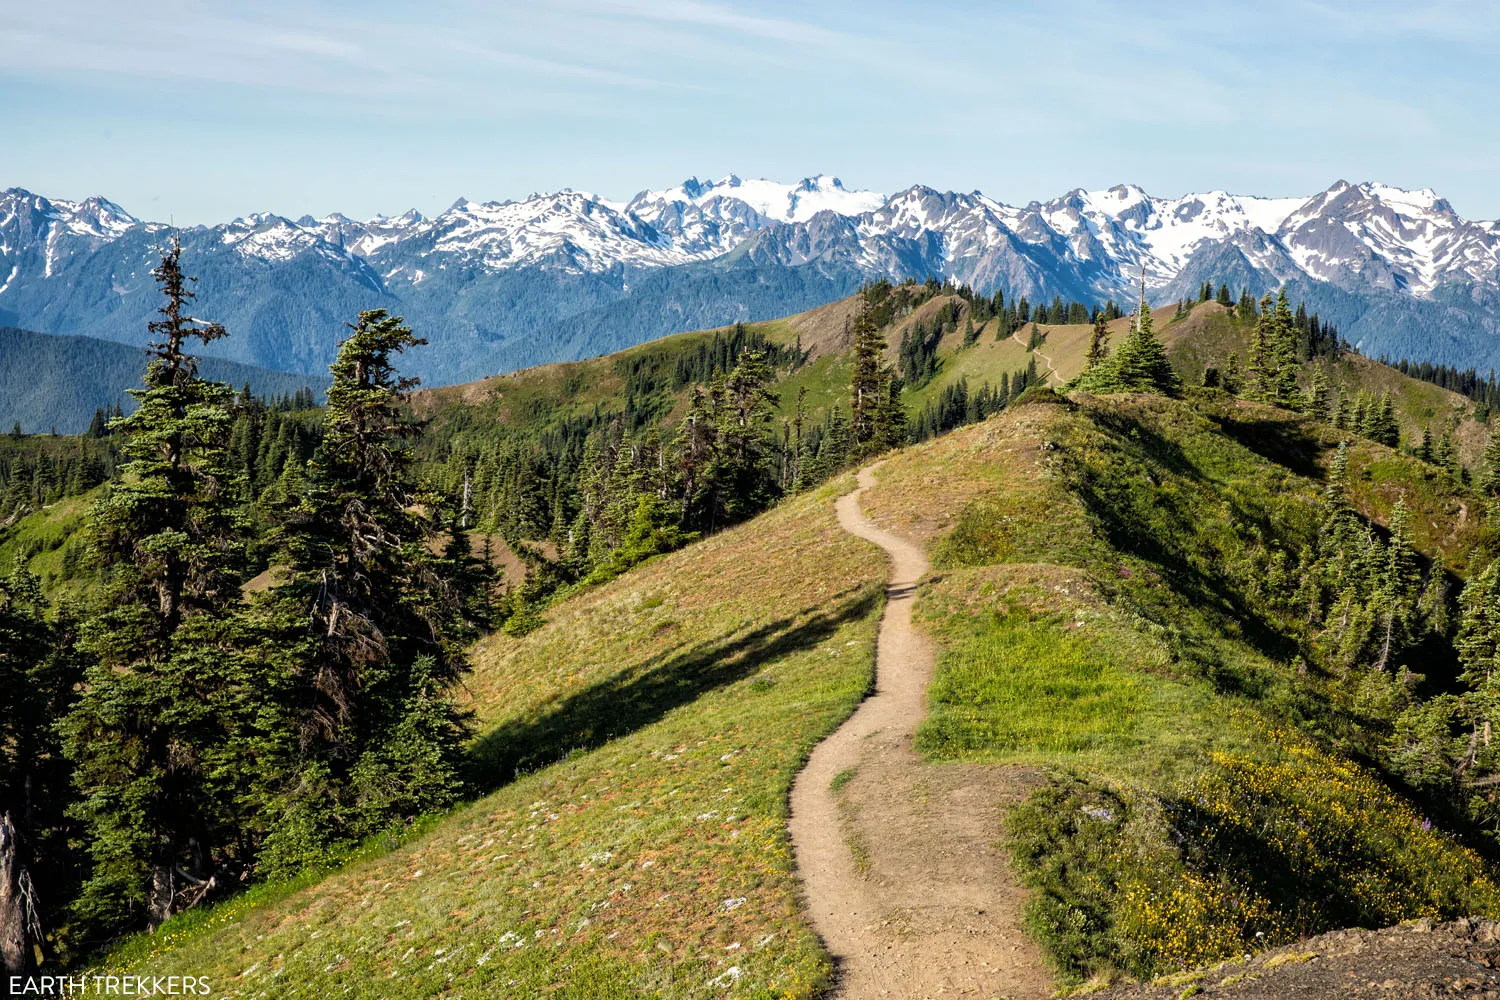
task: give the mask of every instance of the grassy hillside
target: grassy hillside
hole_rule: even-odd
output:
[[[1348,354],[1333,362],[1323,358],[1304,367],[1303,384],[1309,383],[1314,368],[1323,370],[1335,398],[1341,393],[1378,395],[1389,391],[1395,400],[1403,445],[1415,446],[1427,430],[1435,437],[1447,432],[1453,433],[1463,465],[1476,467],[1489,434],[1485,426],[1474,418],[1474,403],[1461,395],[1405,375],[1393,368],[1360,355]],[[1204,368],[1211,365],[1223,369],[1230,353],[1236,353],[1242,362],[1248,355],[1253,321],[1236,318],[1232,311],[1212,301],[1196,304],[1188,315],[1174,318],[1172,309],[1157,310],[1152,314],[1174,364],[1189,385],[1202,384]]]
[[[7,573],[17,565],[23,566],[39,578],[45,592],[54,599],[65,596],[81,597],[91,592],[97,584],[97,578],[92,569],[85,539],[80,530],[84,526],[86,513],[104,487],[99,487],[85,494],[66,498],[50,506],[18,519],[11,525],[0,527],[0,573]]]
[[[432,420],[437,437],[460,433],[465,426],[496,425],[519,428],[583,418],[597,411],[623,412],[630,398],[628,373],[633,365],[650,364],[664,371],[735,328],[725,327],[675,335],[609,355],[588,360],[535,367],[466,384],[418,391],[412,400],[416,413]],[[847,410],[850,341],[848,326],[858,308],[858,295],[788,318],[742,325],[747,333],[783,347],[800,346],[807,356],[803,364],[782,371],[776,389],[780,396],[778,418],[791,419],[800,389],[807,389],[806,412],[817,423],[835,403]],[[961,330],[967,307],[959,296],[945,291],[927,298],[913,310],[899,313],[884,329],[889,358],[894,364],[902,335],[952,306],[959,308],[958,320],[939,344],[941,367],[933,381],[904,395],[909,410],[918,410],[946,387],[966,378],[977,387],[984,380],[998,386],[1001,375],[1025,368],[1032,357],[1021,340],[996,337],[998,320],[986,322],[976,343],[963,347]],[[689,389],[685,386],[664,394],[654,404],[669,421],[682,413]],[[1058,327],[1059,342],[1079,340],[1078,328]],[[1038,358],[1037,365],[1045,375],[1046,365]]]
[[[1039,764],[1054,778],[1012,821],[1016,862],[1036,893],[1031,926],[1065,976],[1156,974],[1345,924],[1500,911],[1500,888],[1488,843],[1452,803],[1410,787],[1387,765],[1397,717],[1407,705],[1457,689],[1452,654],[1376,670],[1335,668],[1298,577],[1320,536],[1327,471],[1340,435],[1325,422],[1198,388],[1183,399],[1061,396],[1035,388],[1000,416],[890,456],[865,506],[875,518],[929,541],[935,572],[923,586],[917,617],[943,648],[918,746],[931,760]],[[829,977],[829,963],[800,913],[785,834],[787,787],[812,746],[847,715],[868,687],[885,560],[836,528],[831,501],[850,484],[845,475],[748,523],[606,579],[597,575],[520,608],[547,618],[537,631],[481,640],[462,697],[475,722],[468,805],[392,832],[292,883],[266,885],[123,943],[103,964],[133,974],[200,974],[233,996],[812,996]],[[616,413],[632,432],[682,415],[690,380],[678,377],[733,336],[779,347],[779,418],[789,417],[803,388],[813,422],[847,401],[851,299],[772,323],[678,335],[612,355],[417,394],[426,470],[471,485],[459,444],[505,442],[505,433],[562,438]],[[1457,585],[1500,550],[1463,476],[1363,439],[1351,439],[1348,492],[1369,540],[1387,537],[1398,498],[1430,579]],[[936,331],[936,368],[904,398],[912,411],[1029,367],[1059,386],[1082,368],[1090,326],[1042,326],[1001,337],[997,320],[970,324],[965,297],[937,288],[890,314],[884,333],[893,364],[917,331]],[[1433,427],[1452,433],[1472,460],[1486,432],[1465,400],[1356,356],[1322,364],[1339,392],[1392,392],[1407,438]],[[0,557],[21,555],[53,586],[81,570],[75,531],[88,497],[76,497],[22,518],[0,540]],[[1208,303],[1154,318],[1189,382],[1246,345],[1246,325]],[[534,479],[532,501],[564,479],[519,462],[509,472]],[[575,522],[540,505],[541,531],[560,543]]]
[[[1413,793],[1381,766],[1381,745],[1391,734],[1390,700],[1443,691],[1452,678],[1449,664],[1417,654],[1410,681],[1364,668],[1342,674],[1307,659],[1296,602],[1286,603],[1292,555],[1316,541],[1324,474],[1336,438],[1326,426],[1271,408],[1204,393],[1182,402],[1147,396],[1035,402],[890,458],[866,504],[873,517],[928,540],[936,572],[921,596],[917,615],[943,648],[919,745],[932,759],[1035,763],[1051,769],[1055,782],[1012,817],[1016,862],[1036,893],[1029,922],[1066,977],[1171,971],[1348,923],[1377,926],[1411,917],[1500,912],[1500,886],[1491,848],[1459,819],[1433,823],[1442,806]],[[1418,548],[1450,570],[1471,575],[1498,551],[1494,531],[1466,513],[1473,501],[1425,463],[1361,442],[1350,459],[1353,500],[1372,525],[1386,524],[1398,495],[1412,508]]]
[[[648,563],[616,581],[552,607],[546,626],[520,639],[497,634],[478,645],[465,696],[475,716],[474,779],[488,794],[390,850],[374,844],[366,857],[304,887],[269,887],[206,911],[190,913],[120,947],[105,964],[132,973],[207,975],[217,995],[275,997],[483,995],[585,997],[807,996],[830,973],[827,962],[798,909],[785,830],[787,789],[810,747],[849,713],[870,684],[884,560],[877,550],[837,529],[831,498],[852,485],[846,478],[736,529]]]

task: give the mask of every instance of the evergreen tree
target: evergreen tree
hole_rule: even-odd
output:
[[[1085,371],[1092,369],[1104,361],[1109,352],[1107,344],[1110,334],[1104,314],[1101,310],[1095,319],[1085,360]]]
[[[707,473],[719,482],[719,494],[725,498],[723,514],[731,522],[742,520],[760,511],[774,499],[776,483],[771,463],[773,444],[770,434],[771,415],[780,398],[770,388],[775,375],[762,352],[746,352],[723,382],[721,416],[717,437],[720,446],[717,453],[718,464]],[[880,400],[869,416],[872,436],[878,436],[880,423]]]
[[[1478,485],[1483,496],[1488,500],[1491,517],[1500,517],[1500,424],[1491,431],[1482,459],[1482,470]],[[1424,435],[1424,445],[1427,440]]]
[[[1296,346],[1297,336],[1284,287],[1278,292],[1271,318],[1270,355],[1268,359],[1269,393],[1271,400],[1279,405],[1290,407],[1298,401],[1297,385],[1296,380],[1299,368]]]
[[[252,682],[232,630],[246,530],[234,501],[239,491],[228,455],[231,387],[198,378],[186,341],[208,343],[225,335],[223,327],[193,319],[186,311],[192,296],[175,239],[153,273],[167,300],[148,329],[155,335],[142,389],[130,390],[140,407],[110,427],[127,438],[124,475],[91,511],[94,550],[114,579],[102,610],[85,624],[83,647],[96,658],[79,702],[65,721],[66,746],[81,799],[74,812],[86,828],[93,869],[77,901],[78,914],[104,928],[118,928],[142,918],[152,927],[211,892],[220,875],[244,869],[233,770],[225,766]]]
[[[1252,397],[1290,408],[1302,401],[1295,382],[1299,368],[1296,350],[1296,333],[1284,288],[1274,301],[1268,292],[1262,302],[1251,337],[1249,379]]]
[[[1250,315],[1256,315],[1256,321],[1251,331],[1246,375],[1247,395],[1256,399],[1268,399],[1274,390],[1275,379],[1274,370],[1274,324],[1270,296],[1268,292],[1263,299],[1258,315],[1252,310]]]
[[[1221,284],[1219,287],[1216,300],[1218,304],[1227,307],[1233,307],[1233,300],[1227,284]]]
[[[906,417],[900,401],[901,380],[883,358],[886,344],[868,310],[862,310],[854,324],[854,357],[850,388],[851,400],[853,457],[859,457],[905,443],[908,435]],[[949,315],[950,321],[956,323],[956,312]],[[935,352],[930,363],[935,371]]]
[[[441,500],[413,490],[411,441],[420,429],[403,414],[402,399],[417,381],[397,375],[393,357],[424,342],[398,319],[379,309],[361,313],[331,367],[323,444],[308,465],[305,487],[278,507],[272,535],[284,567],[280,581],[256,607],[260,656],[277,667],[274,685],[282,718],[270,727],[259,755],[273,761],[277,794],[267,793],[273,815],[258,863],[266,873],[287,874],[322,856],[328,846],[365,836],[393,820],[449,805],[459,795],[463,720],[445,693],[468,668],[461,644],[473,634],[464,616],[470,600],[429,547],[438,525],[417,506],[432,512]]]
[[[875,439],[877,427],[877,413],[884,404],[886,397],[885,383],[887,378],[883,357],[886,345],[870,310],[862,308],[854,319],[852,328],[853,350],[853,370],[850,383],[852,432],[855,445],[866,445]]]
[[[1365,435],[1378,443],[1395,448],[1399,443],[1399,430],[1393,400],[1389,392],[1384,392],[1377,404],[1368,408],[1365,423]]]
[[[1237,352],[1231,352],[1227,359],[1225,368],[1220,377],[1220,383],[1224,389],[1232,394],[1239,395],[1245,388],[1245,374],[1240,362]]]
[[[38,955],[48,959],[46,933],[62,918],[65,903],[76,889],[78,868],[69,845],[70,766],[64,757],[56,723],[70,708],[82,677],[71,618],[63,613],[49,620],[39,579],[20,567],[0,581],[0,970],[17,976],[33,969]]]
[[[1140,304],[1135,325],[1119,348],[1102,363],[1081,374],[1073,384],[1074,388],[1093,393],[1128,392],[1151,392],[1174,396],[1180,389],[1180,380],[1170,363],[1164,349],[1154,333],[1149,308],[1143,297]]]
[[[901,399],[903,387],[901,379],[893,374],[888,374],[886,381],[886,394],[884,402],[877,415],[877,426],[875,444],[881,450],[899,447],[907,443],[909,434],[907,415]]]
[[[1386,561],[1383,577],[1374,602],[1377,610],[1378,645],[1374,667],[1382,671],[1394,665],[1391,661],[1412,641],[1421,583],[1417,554],[1409,533],[1409,516],[1404,496],[1398,499],[1392,510],[1389,527],[1390,537],[1385,549]]]
[[[1317,368],[1314,372],[1304,399],[1304,410],[1318,420],[1329,420],[1329,387],[1327,377],[1321,368]]]
[[[1460,619],[1454,643],[1461,665],[1460,679],[1472,688],[1479,689],[1491,686],[1495,680],[1496,668],[1500,663],[1500,572],[1493,562],[1465,585],[1459,597]]]

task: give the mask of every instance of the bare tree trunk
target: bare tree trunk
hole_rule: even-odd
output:
[[[148,914],[148,927],[152,932],[172,915],[175,892],[175,883],[171,863],[153,865],[151,891],[147,902]]]
[[[23,870],[18,856],[18,836],[9,812],[0,817],[0,965],[7,975],[20,975],[26,972],[30,964],[29,949],[27,945],[27,907],[23,899],[21,881]]]

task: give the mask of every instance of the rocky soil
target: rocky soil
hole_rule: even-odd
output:
[[[1469,919],[1439,925],[1426,918],[1380,930],[1346,930],[1333,932],[1261,954],[1249,960],[1159,979],[1156,983],[1113,987],[1089,994],[1092,1000],[1161,1000],[1194,997],[1246,1000],[1396,1000],[1459,997],[1500,999],[1500,923]]]

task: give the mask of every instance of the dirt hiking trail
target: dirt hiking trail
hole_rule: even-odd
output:
[[[1056,378],[1061,383],[1060,377],[1050,358],[1042,353],[1039,348],[1033,350],[1027,346],[1027,341],[1020,338],[1020,329],[1012,332],[1011,338],[1029,351],[1042,359],[1047,368],[1047,376],[1044,381],[1050,380]]]
[[[926,764],[913,748],[913,733],[925,714],[925,690],[933,669],[933,647],[911,626],[916,584],[929,566],[920,546],[877,527],[862,512],[859,495],[876,482],[874,466],[858,473],[859,489],[837,500],[839,524],[846,530],[885,549],[893,562],[878,639],[876,690],[840,728],[816,747],[792,788],[790,832],[810,919],[837,963],[834,997],[849,1000],[869,998],[1003,997],[1018,1000],[1052,996],[1039,948],[1020,930],[1024,897],[999,846],[1004,810],[1021,799],[1036,782],[1025,769],[996,766]]]

